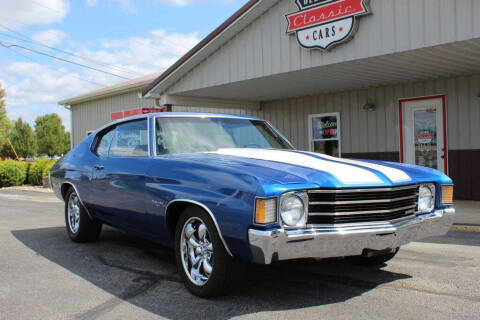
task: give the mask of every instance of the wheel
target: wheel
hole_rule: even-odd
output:
[[[215,226],[209,215],[201,209],[196,207],[188,207],[182,213],[176,226],[175,234],[174,247],[176,260],[179,271],[188,290],[195,295],[206,298],[221,295],[225,293],[230,289],[233,282],[235,263],[232,258],[226,251]]]
[[[87,242],[96,240],[99,236],[101,231],[102,225],[100,222],[92,220],[88,215],[85,209],[81,203],[75,190],[69,189],[65,198],[65,219],[67,232],[71,240],[75,242]]]
[[[384,253],[378,254],[371,256],[358,256],[348,257],[349,260],[356,264],[362,265],[365,266],[371,266],[376,267],[381,266],[386,262],[390,260],[395,257],[395,256],[398,252],[400,248],[397,248],[388,250]]]

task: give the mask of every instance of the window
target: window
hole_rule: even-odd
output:
[[[115,132],[109,152],[109,156],[116,157],[141,157],[148,156],[148,133],[147,120],[145,119],[138,121],[132,121],[118,125],[114,131]]]
[[[257,148],[280,149],[292,149],[291,145],[276,133],[265,121],[233,118],[197,117],[158,117],[156,120],[156,150],[158,155],[165,154],[191,153],[200,152],[211,152],[223,148]]]
[[[107,157],[109,152],[110,147],[115,133],[115,128],[110,128],[109,131],[104,132],[100,137],[96,146],[95,151],[96,154],[101,157]]]
[[[309,131],[310,151],[321,153],[336,157],[341,157],[340,119],[340,115],[337,111],[336,113],[318,114],[309,116]]]

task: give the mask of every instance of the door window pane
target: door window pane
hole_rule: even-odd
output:
[[[330,140],[328,141],[314,141],[314,145],[313,152],[320,153],[336,157],[339,157],[339,148],[338,144],[339,144],[338,140]]]
[[[148,140],[147,119],[144,120],[128,122],[117,126],[110,151],[109,155],[115,157],[141,157],[148,156]]]
[[[414,129],[415,151],[415,164],[429,167],[437,169],[438,168],[437,157],[437,138],[436,121],[437,123],[436,114],[436,108],[430,108],[432,109],[414,110]]]

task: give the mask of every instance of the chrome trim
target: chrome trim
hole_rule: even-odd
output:
[[[386,199],[370,200],[365,200],[343,201],[312,201],[308,203],[311,205],[323,205],[321,204],[330,205],[340,205],[349,204],[378,203],[390,203],[409,199],[418,198],[418,194],[417,193],[414,195],[405,197],[395,198]]]
[[[112,123],[103,126],[96,130],[92,133],[93,137],[92,141],[89,148],[92,153],[98,157],[98,156],[94,151],[94,144],[96,144],[97,143],[98,135],[100,132],[111,127],[115,127],[124,123],[129,122],[134,122],[140,120],[147,120],[147,137],[148,141],[147,150],[148,155],[145,157],[150,157],[150,145],[151,141],[150,140],[149,117],[148,115],[143,114],[141,115],[134,116],[124,119],[118,120]],[[141,158],[146,156],[131,156],[123,157],[123,156],[120,158]],[[118,156],[116,157],[111,157],[114,158],[119,158]]]
[[[401,221],[390,221],[345,225],[341,226],[337,225],[316,226],[306,229],[287,230],[283,228],[268,230],[248,229],[248,236],[253,262],[264,264],[269,264],[273,261],[303,258],[324,258],[361,255],[365,249],[380,250],[396,248],[413,241],[427,237],[443,235],[447,233],[454,221],[455,209],[451,208],[439,209],[427,214],[415,216]]]
[[[373,188],[351,189],[316,189],[308,190],[308,193],[347,193],[368,192],[377,192],[390,191],[394,191],[408,189],[415,189],[419,186],[416,184],[410,184],[412,185],[396,187],[378,188]]]
[[[80,202],[83,207],[87,213],[87,214],[91,220],[94,220],[90,213],[88,209],[84,204],[76,186],[71,182],[69,181],[62,181],[64,182],[60,183],[60,192],[61,194],[61,189],[64,184],[68,184],[73,187],[74,190],[77,195]]]
[[[174,199],[169,202],[166,206],[165,212],[167,211],[169,206],[173,203],[178,202],[186,202],[191,203],[197,205],[201,207],[209,214],[212,219],[217,230],[220,238],[227,252],[230,256],[234,256],[233,255],[230,250],[225,241],[215,217],[209,208],[205,205],[201,203],[194,200],[186,199]]]
[[[376,210],[362,211],[340,212],[310,212],[309,215],[312,216],[338,216],[351,215],[372,214],[376,214],[389,213],[403,210],[412,209],[416,207],[417,205],[416,204],[392,209],[386,210]]]

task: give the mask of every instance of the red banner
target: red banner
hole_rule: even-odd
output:
[[[290,14],[286,16],[288,23],[287,33],[292,32],[312,26],[323,24],[333,21],[358,15],[363,14],[368,12],[363,4],[363,0],[342,0],[336,2]]]

